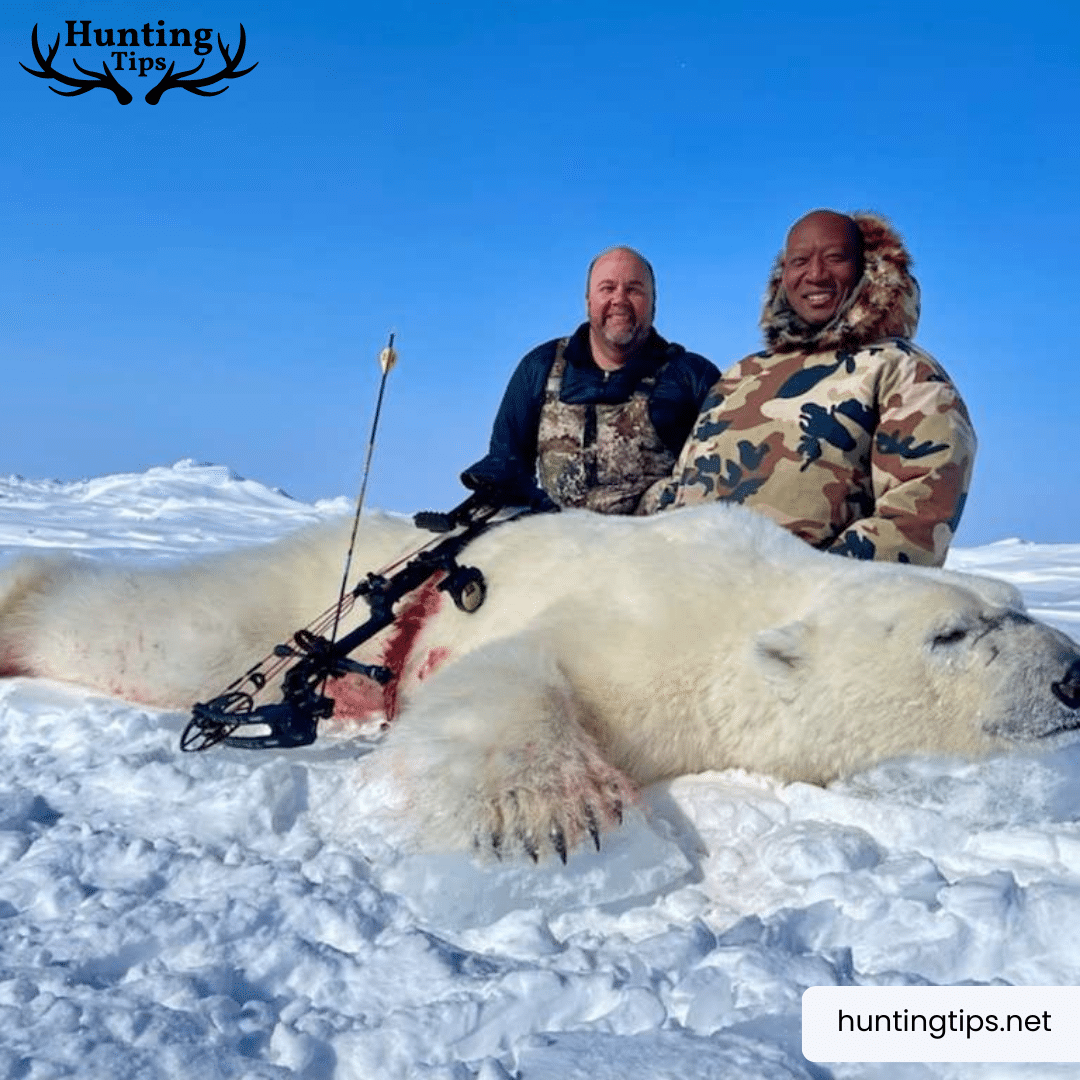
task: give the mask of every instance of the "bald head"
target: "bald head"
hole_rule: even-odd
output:
[[[611,256],[618,256],[627,257],[637,263],[643,273],[643,278],[647,283],[650,293],[652,313],[655,316],[656,292],[656,284],[654,271],[648,260],[637,250],[624,245],[617,245],[603,251],[594,257],[590,263],[587,271],[586,286],[586,297],[588,297],[594,271],[601,260],[606,260]]]
[[[823,326],[831,320],[845,303],[861,277],[863,268],[862,236],[857,224],[851,217],[831,210],[820,209],[811,212],[798,220],[788,232],[783,258],[782,281],[789,305],[801,319],[811,327]]]
[[[857,249],[861,249],[862,243],[861,233],[857,224],[853,218],[848,215],[828,209],[821,208],[811,211],[796,221],[789,229],[785,243],[790,245],[793,235],[805,225],[842,230]]]

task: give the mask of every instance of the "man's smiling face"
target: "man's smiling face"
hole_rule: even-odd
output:
[[[858,228],[851,219],[830,211],[817,211],[798,221],[789,233],[783,260],[782,281],[789,305],[802,320],[812,327],[822,326],[830,321],[851,294],[862,273]]]
[[[616,249],[596,260],[588,283],[587,300],[588,317],[591,329],[610,345],[623,350],[631,349],[646,340],[652,325],[654,299],[651,278],[648,270],[637,256],[625,249]]]

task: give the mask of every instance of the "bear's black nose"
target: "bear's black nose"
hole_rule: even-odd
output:
[[[1074,709],[1080,708],[1080,658],[1071,664],[1062,680],[1051,684],[1051,689],[1056,697],[1069,708]]]

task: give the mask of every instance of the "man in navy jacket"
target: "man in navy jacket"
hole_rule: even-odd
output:
[[[620,246],[599,254],[590,265],[586,284],[587,320],[569,337],[552,340],[527,353],[514,372],[496,416],[488,454],[461,475],[467,488],[490,491],[503,502],[541,507],[585,507],[602,513],[633,514],[644,491],[655,481],[670,474],[712,384],[720,377],[717,368],[706,359],[662,338],[653,327],[656,289],[652,267],[637,251]]]

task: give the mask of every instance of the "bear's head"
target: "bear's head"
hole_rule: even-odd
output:
[[[889,757],[926,752],[978,757],[1018,742],[1045,740],[1080,729],[1080,708],[1070,708],[1080,690],[1080,647],[1066,635],[1029,617],[1015,588],[995,579],[901,566],[846,563],[850,569],[822,580],[797,621],[758,632],[753,645],[754,667],[777,704],[778,738],[802,758],[789,774],[824,782]]]

